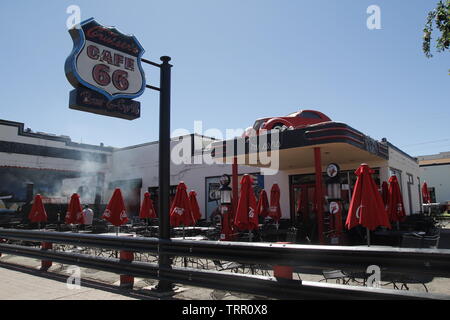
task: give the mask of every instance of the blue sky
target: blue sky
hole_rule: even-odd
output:
[[[429,154],[450,150],[450,98],[449,53],[436,53],[432,59],[427,59],[422,52],[422,31],[428,11],[435,7],[437,0],[385,0],[331,0],[325,1],[273,0],[107,1],[19,1],[0,1],[0,33],[3,45],[0,54],[2,74],[0,78],[1,97],[0,118],[24,123],[33,130],[71,136],[72,141],[121,147],[158,140],[159,93],[148,90],[138,99],[141,103],[141,118],[133,121],[111,118],[68,109],[68,95],[72,88],[64,75],[64,63],[72,48],[72,41],[66,29],[67,7],[74,4],[80,6],[83,20],[94,16],[103,25],[114,25],[124,32],[134,34],[146,50],[145,58],[156,61],[163,55],[172,56],[172,129],[184,128],[192,132],[195,120],[203,120],[203,128],[233,129],[250,127],[256,118],[284,115],[300,109],[318,109],[336,121],[344,122],[376,139],[386,138],[412,155]],[[381,7],[381,30],[370,30],[366,27],[367,9],[371,4]],[[158,86],[158,69],[144,66],[148,83]]]

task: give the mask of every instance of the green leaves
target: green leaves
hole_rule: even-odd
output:
[[[441,35],[437,38],[436,45],[437,52],[442,52],[450,48],[450,0],[445,1],[441,0],[438,4],[436,8],[428,13],[426,24],[424,29],[423,42],[423,51],[428,59],[429,58],[433,57],[431,50],[431,44],[433,29],[433,25],[435,24]]]

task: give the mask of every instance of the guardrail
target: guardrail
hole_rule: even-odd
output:
[[[16,240],[74,245],[132,252],[149,252],[166,254],[170,256],[185,256],[232,261],[253,264],[286,265],[317,268],[356,267],[366,267],[374,264],[393,271],[412,273],[426,273],[438,276],[450,276],[450,250],[386,248],[381,250],[368,247],[349,247],[226,242],[174,240],[162,240],[154,238],[120,237],[101,235],[77,234],[42,231],[32,231],[0,229],[0,238]],[[417,292],[321,283],[252,275],[175,267],[161,267],[156,264],[118,259],[97,257],[81,254],[56,251],[10,244],[0,244],[0,253],[11,254],[116,273],[208,288],[248,293],[282,299],[450,299],[450,296]]]

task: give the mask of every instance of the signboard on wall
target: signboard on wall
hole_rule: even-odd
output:
[[[100,114],[128,119],[137,119],[140,115],[140,103],[132,100],[142,95],[146,86],[145,76],[141,64],[141,60],[144,50],[136,38],[131,35],[125,35],[113,27],[106,27],[101,25],[92,18],[81,23],[79,27],[72,28],[69,32],[74,42],[74,47],[65,64],[66,79],[76,88],[71,93],[69,108]]]
[[[206,200],[205,198],[206,204],[205,208],[206,210],[206,219],[210,219],[211,215],[218,211],[218,207],[220,203],[220,194],[219,190],[220,186],[220,180],[223,176],[219,176],[215,177],[209,177],[205,179],[206,195]],[[259,194],[262,189],[264,189],[264,176],[258,173],[250,174],[254,182],[253,186],[255,194],[255,196],[259,197]],[[238,185],[240,191],[240,182],[244,175],[238,175]]]

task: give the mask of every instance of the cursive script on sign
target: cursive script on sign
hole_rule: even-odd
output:
[[[86,30],[86,38],[95,42],[99,42],[108,46],[113,47],[119,50],[124,51],[135,56],[139,55],[139,48],[132,42],[108,28],[101,26],[97,26],[90,27],[90,28]]]

